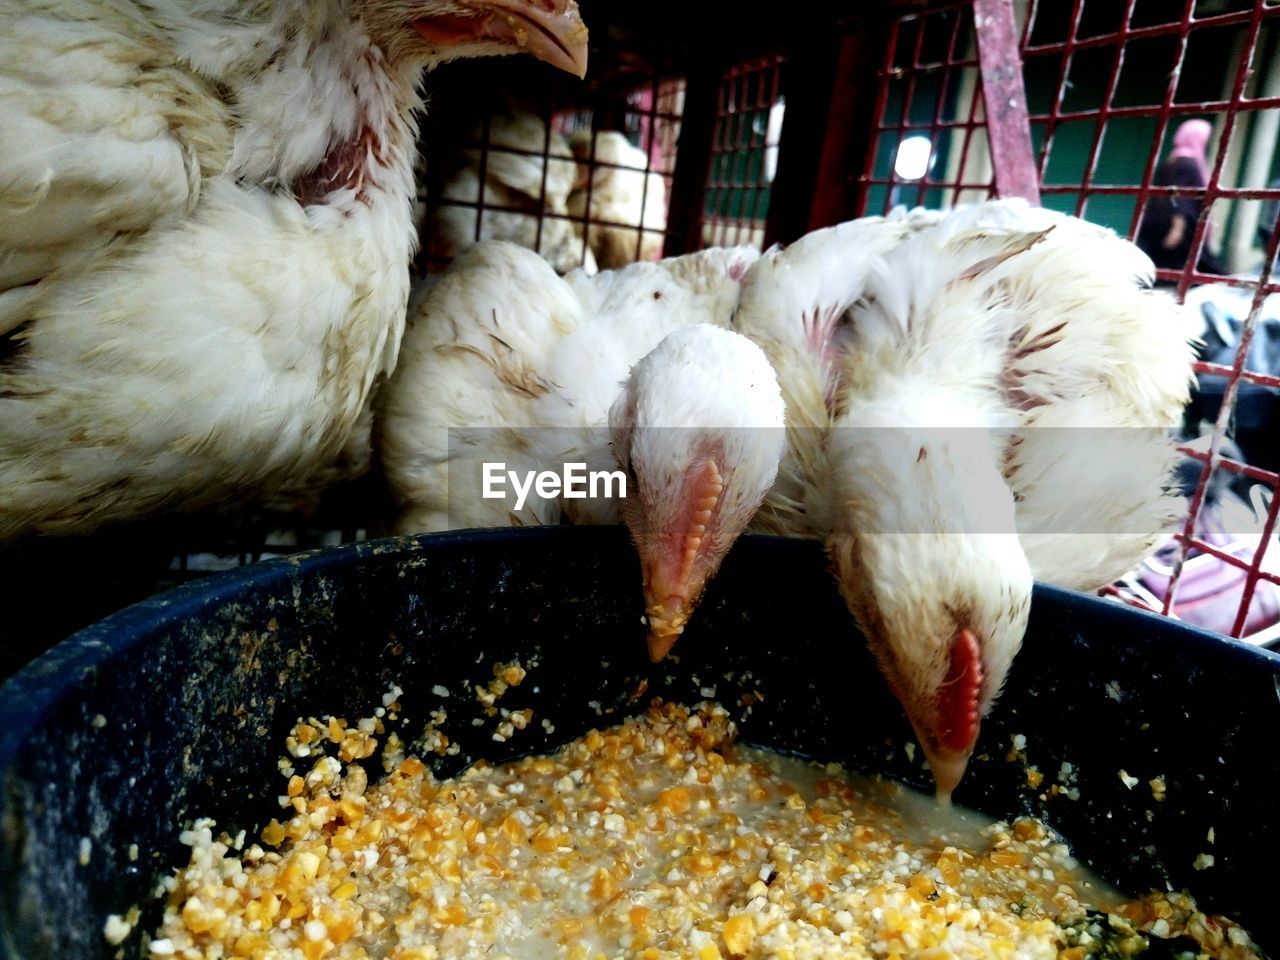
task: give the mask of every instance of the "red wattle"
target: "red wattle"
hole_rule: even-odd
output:
[[[948,670],[938,696],[937,736],[941,745],[957,752],[966,752],[971,749],[977,736],[979,721],[979,706],[983,677],[980,646],[972,631],[965,627],[957,632],[952,642]]]

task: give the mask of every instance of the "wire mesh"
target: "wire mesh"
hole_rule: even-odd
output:
[[[1210,317],[1206,302],[1230,311],[1237,330],[1230,355],[1202,358],[1188,428],[1208,441],[1182,448],[1186,456],[1204,466],[1191,496],[1163,597],[1125,595],[1168,614],[1178,606],[1179,588],[1189,557],[1212,557],[1243,575],[1231,635],[1251,634],[1259,584],[1280,585],[1280,558],[1267,556],[1280,502],[1274,494],[1280,467],[1280,416],[1280,364],[1280,327],[1280,286],[1275,275],[1278,238],[1273,212],[1280,201],[1280,4],[1258,0],[1125,0],[1073,0],[1066,4],[1031,0],[1013,6],[1021,26],[1019,42],[1037,180],[1044,205],[1109,227],[1143,245],[1157,262],[1156,281]],[[897,203],[942,208],[994,194],[1001,170],[988,145],[997,132],[987,120],[971,5],[956,2],[898,15],[890,24],[876,111],[876,145],[865,160],[858,213],[886,212]],[[1266,488],[1249,551],[1228,551],[1204,537],[1205,497],[1218,470]],[[1213,144],[1200,186],[1171,181],[1169,159],[1180,124],[1199,117],[1212,123]],[[1194,213],[1182,218],[1185,237],[1163,254],[1172,233],[1153,241],[1143,223],[1156,224],[1163,203]],[[1240,414],[1242,397],[1250,404],[1247,417]]]
[[[890,23],[884,59],[877,75],[879,84],[874,143],[865,160],[860,214],[886,213],[897,204],[941,208],[988,198],[995,191],[971,3],[963,2],[905,14]]]
[[[604,64],[599,81],[585,86],[569,78],[543,72],[534,77],[495,77],[491,69],[439,71],[430,90],[431,106],[421,137],[418,211],[421,250],[415,268],[420,275],[444,268],[463,248],[478,240],[503,239],[537,250],[561,273],[581,266],[593,270],[660,256],[666,233],[667,207],[684,109],[685,82],[672,58],[660,50],[645,51],[645,57],[618,48],[606,23],[593,28],[592,62]]]
[[[747,243],[762,247],[772,184],[776,172],[785,104],[782,86],[785,57],[777,53],[735,65],[726,70],[718,92],[710,164],[707,175],[705,201],[700,233],[702,246],[720,246]]]
[[[509,102],[480,102],[465,80],[455,92],[445,83],[433,90],[434,109],[425,128],[421,153],[436,164],[423,172],[419,198],[421,246],[418,269],[421,274],[443,269],[464,246],[481,239],[508,239],[539,251],[561,272],[580,266],[604,269],[661,256],[669,231],[667,223],[688,88],[684,76],[653,73],[621,89],[604,85],[584,102],[580,90],[570,95],[560,82],[552,82],[536,105],[522,104],[515,113],[525,129],[515,132]],[[703,183],[696,236],[680,239],[686,249],[741,243],[762,244],[780,146],[785,103],[782,87],[784,55],[770,54],[725,67],[719,83],[709,166]],[[565,187],[559,168],[576,164],[571,190]],[[520,165],[517,182],[510,169]]]

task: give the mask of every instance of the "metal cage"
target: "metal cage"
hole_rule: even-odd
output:
[[[1252,369],[1251,348],[1261,320],[1280,311],[1280,286],[1275,275],[1280,230],[1264,216],[1280,199],[1280,4],[1258,0],[1185,0],[1180,4],[1147,0],[1075,0],[1062,4],[978,0],[899,13],[887,23],[873,123],[875,142],[865,159],[854,212],[882,212],[899,203],[944,207],[988,195],[1020,196],[1107,226],[1135,240],[1149,204],[1156,197],[1189,196],[1202,202],[1184,267],[1157,269],[1157,282],[1169,285],[1181,301],[1204,290],[1236,290],[1243,315],[1233,356],[1195,364],[1201,387],[1212,381],[1221,399],[1210,412],[1207,445],[1184,446],[1184,455],[1204,465],[1192,492],[1163,597],[1113,588],[1105,592],[1168,614],[1174,610],[1187,561],[1194,556],[1212,557],[1242,573],[1232,635],[1270,643],[1277,631],[1256,632],[1248,626],[1260,584],[1280,585],[1280,564],[1267,554],[1280,506],[1275,492],[1280,464],[1266,449],[1247,460],[1224,453],[1224,441],[1245,430],[1235,417],[1242,390],[1260,392],[1265,403],[1280,401],[1277,371]],[[1218,470],[1266,486],[1253,549],[1228,551],[1204,537],[1200,522],[1210,481]],[[1177,123],[1196,116],[1213,122],[1216,142],[1203,190],[1160,184],[1157,174]],[[1208,268],[1204,257],[1216,230],[1222,230],[1218,263]],[[926,145],[923,164],[911,153],[913,140]]]

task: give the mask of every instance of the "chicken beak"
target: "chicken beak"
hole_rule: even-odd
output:
[[[684,522],[678,529],[658,533],[646,532],[643,521],[631,529],[641,558],[647,614],[650,626],[649,647],[651,659],[656,663],[665,657],[681,634],[700,598],[705,585],[718,568],[727,547],[713,532],[715,514],[724,489],[724,480],[717,462],[708,458],[691,467],[682,489],[680,500],[689,509]]]
[[[949,805],[952,794],[963,778],[971,755],[971,751],[957,752],[945,749],[932,749],[925,747],[924,752],[935,781],[936,796],[940,804]]]
[[[972,629],[966,625],[958,628],[951,641],[947,671],[934,699],[929,722],[918,721],[908,705],[917,737],[924,751],[935,780],[937,797],[941,803],[949,803],[951,795],[963,777],[978,738],[981,713],[980,700],[984,680],[980,642]]]
[[[972,745],[968,749],[958,750],[940,743],[937,736],[929,726],[912,717],[908,709],[911,723],[935,781],[935,795],[940,805],[949,805],[952,794],[963,778],[973,751]]]
[[[464,26],[471,39],[492,41],[508,45],[580,78],[585,76],[588,59],[588,32],[574,0],[463,0],[465,5],[475,10],[478,15],[463,21],[453,18],[447,29],[455,31]],[[417,31],[429,40],[438,40],[432,19],[415,22]]]
[[[682,633],[692,611],[692,604],[687,598],[673,595],[662,599],[655,599],[652,595],[652,591],[646,590],[646,611],[650,627],[648,646],[651,660],[655,663],[662,661],[668,654]]]

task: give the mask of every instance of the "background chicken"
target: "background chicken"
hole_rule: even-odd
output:
[[[423,69],[453,58],[527,51],[581,75],[585,65],[586,31],[571,0],[419,0],[216,2],[156,6],[110,0],[13,1],[0,10],[0,330],[6,333],[0,377],[0,538],[30,532],[65,533],[162,510],[238,500],[302,482],[342,449],[377,374],[395,364],[407,298],[416,90]]]
[[[441,191],[441,200],[431,220],[430,251],[433,256],[452,258],[478,240],[506,240],[539,252],[560,274],[581,267],[595,273],[596,261],[584,244],[580,228],[567,219],[569,198],[577,177],[577,167],[567,141],[539,116],[519,109],[494,113],[490,119],[487,152],[472,148],[462,149],[452,163],[454,170]],[[483,124],[477,124],[469,133],[468,142],[484,141]],[[484,191],[481,197],[482,163]]]
[[[1137,248],[1100,228],[1011,200],[942,214],[924,213],[831,228],[760,259],[746,280],[738,321],[744,332],[790,322],[795,364],[778,368],[790,403],[788,418],[829,424],[822,446],[810,445],[787,501],[767,503],[761,520],[780,532],[823,531],[842,591],[915,728],[942,793],[949,794],[963,774],[983,716],[997,695],[1024,633],[1033,577],[1075,588],[1096,588],[1119,576],[1147,551],[1181,506],[1166,490],[1176,456],[1167,432],[1178,423],[1190,384],[1191,330],[1171,297],[1148,289],[1152,265]],[[839,282],[819,283],[814,270],[843,261]],[[805,378],[802,390],[787,385],[793,369]]]
[[[604,131],[593,134],[591,130],[581,130],[570,139],[572,150],[582,164],[577,184],[568,198],[568,211],[575,217],[590,217],[584,233],[600,269],[614,269],[639,260],[655,260],[661,256],[666,225],[666,191],[663,176],[647,170],[646,153],[631,144],[622,132]]]
[[[401,365],[388,385],[381,431],[385,473],[401,505],[400,532],[536,523],[628,521],[640,552],[655,655],[665,653],[680,633],[703,587],[760,503],[774,478],[783,443],[783,402],[764,354],[746,338],[726,331],[742,273],[757,254],[749,249],[714,250],[589,277],[580,271],[560,280],[536,254],[506,243],[484,243],[464,253],[430,291],[411,317]],[[626,469],[631,483],[625,512],[617,499],[531,498],[519,511],[508,500],[482,498],[482,462],[503,463],[514,471],[557,470],[566,462],[583,462],[588,471]]]

